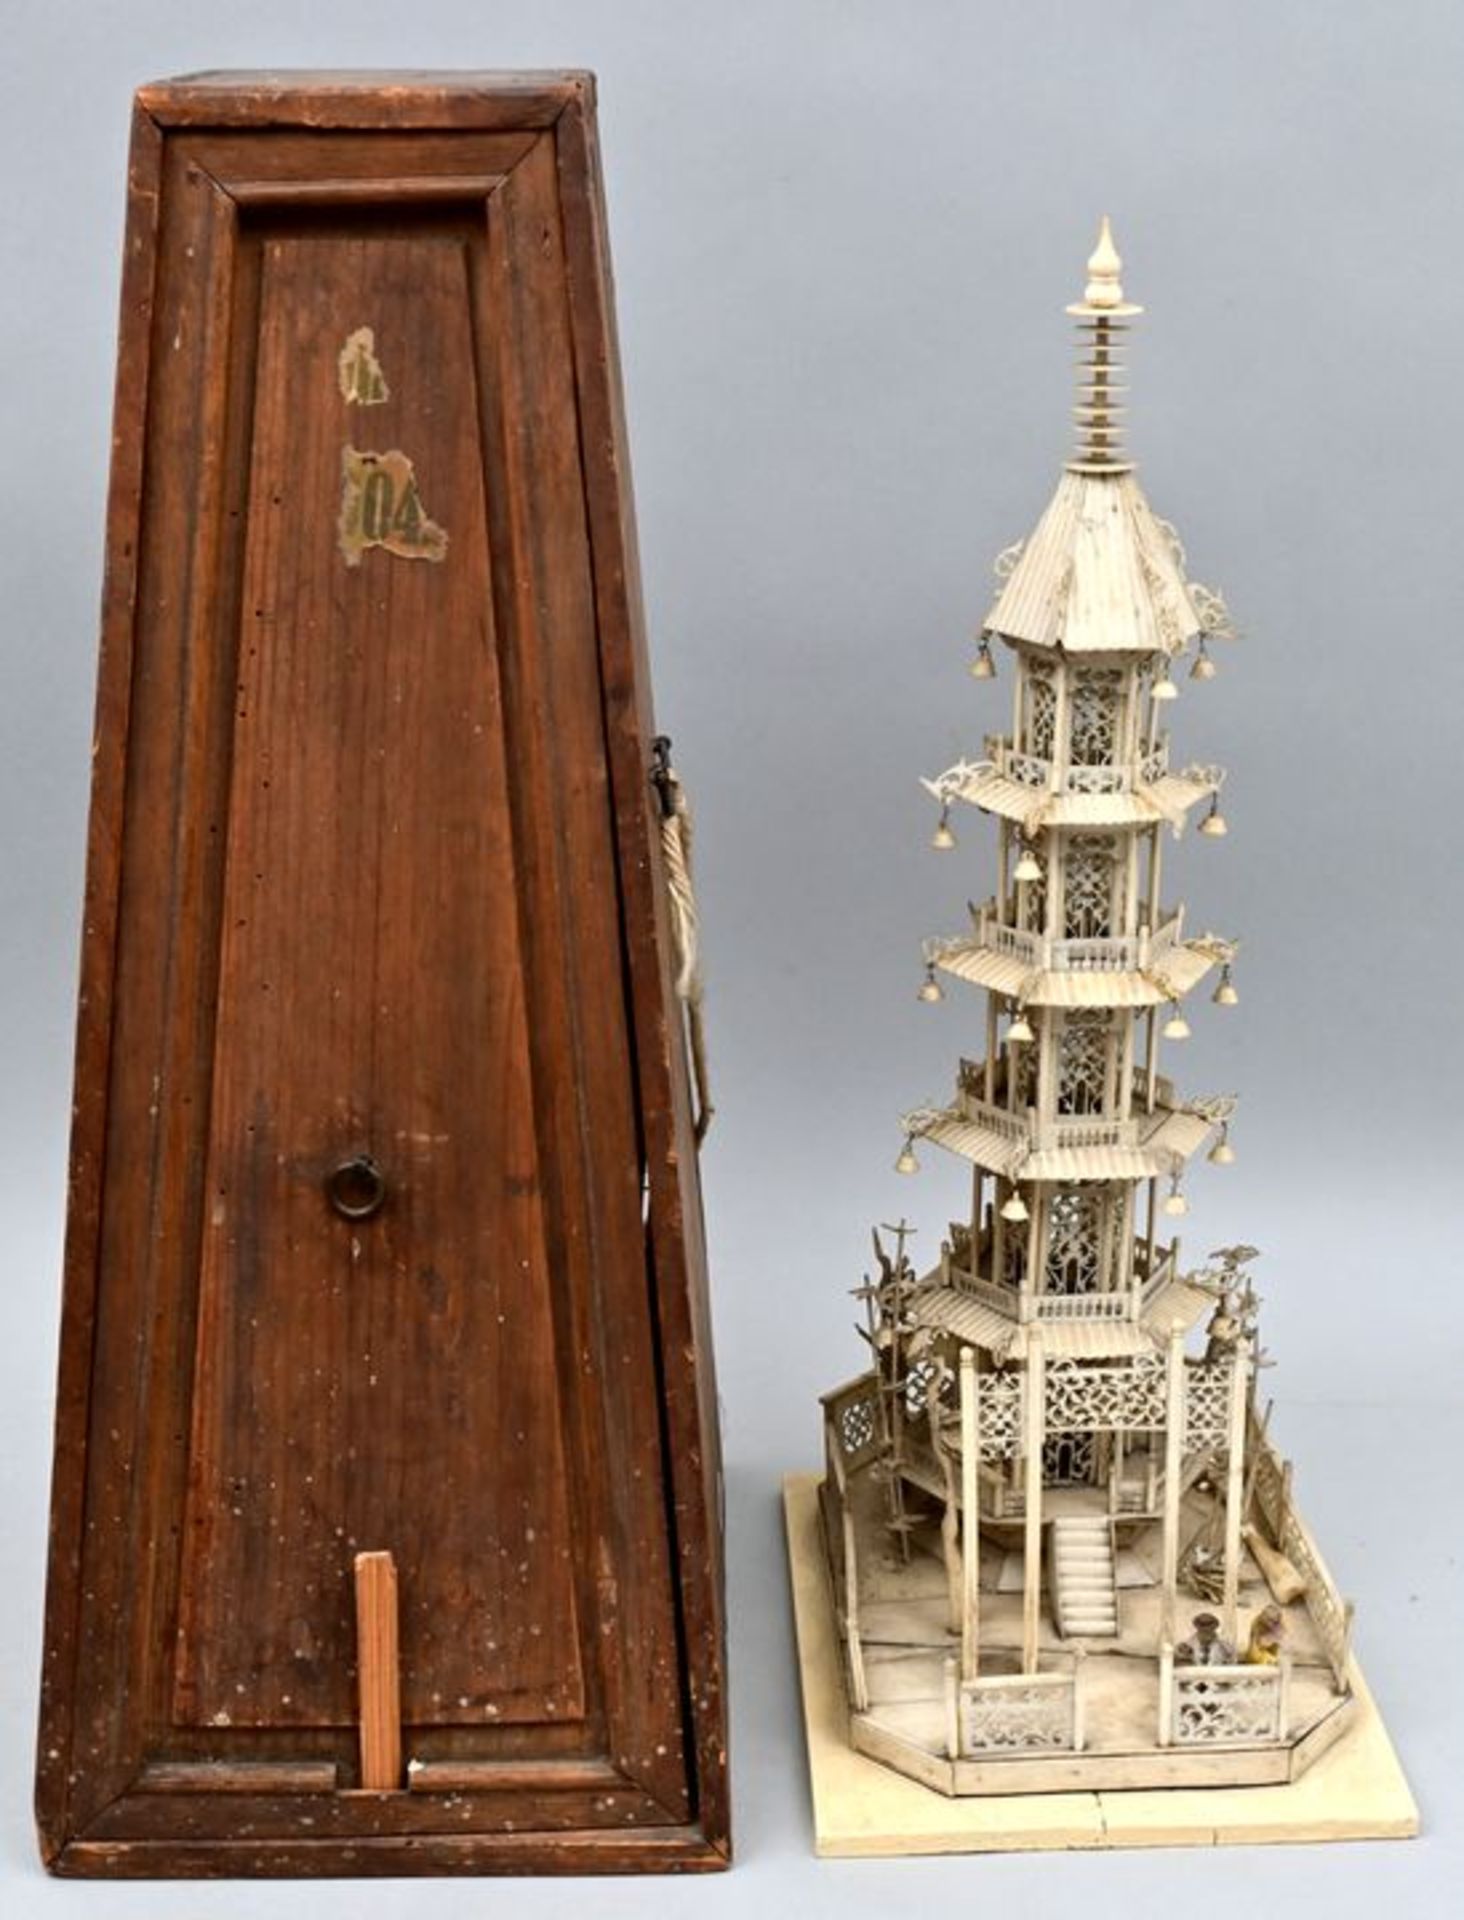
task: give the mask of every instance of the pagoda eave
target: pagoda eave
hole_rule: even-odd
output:
[[[1037,1297],[1035,1318],[1019,1319],[1019,1294],[1012,1288],[1010,1313],[997,1308],[959,1284],[945,1284],[936,1268],[911,1294],[906,1308],[914,1325],[982,1349],[1000,1363],[1026,1360],[1031,1327],[1040,1327],[1043,1350],[1049,1359],[1117,1359],[1160,1351],[1176,1324],[1187,1334],[1215,1306],[1212,1295],[1176,1277],[1161,1284],[1130,1319],[1082,1317],[1082,1295]],[[983,1289],[988,1298],[994,1290],[989,1284]]]
[[[1197,1112],[1159,1105],[1151,1112],[1126,1121],[1064,1119],[1034,1133],[1022,1116],[997,1113],[972,1115],[967,1105],[925,1110],[904,1117],[905,1131],[913,1138],[923,1139],[1011,1182],[1077,1183],[1108,1180],[1135,1181],[1167,1177],[1180,1170],[1213,1131],[1214,1122]]]
[[[1185,578],[1175,537],[1153,514],[1124,456],[1109,451],[1098,464],[1082,460],[1064,470],[1045,513],[1017,556],[983,626],[1009,640],[1074,654],[1147,653],[1173,655],[1204,629]]]
[[[923,785],[941,801],[961,800],[983,811],[1018,823],[1029,833],[1045,828],[1097,828],[1166,825],[1179,832],[1190,809],[1218,792],[1219,779],[1185,774],[1166,774],[1157,781],[1136,786],[1129,790],[1104,793],[1056,792],[1023,784],[984,762],[960,767]]]
[[[979,941],[953,939],[930,945],[931,964],[940,971],[973,986],[1001,994],[1033,1008],[1048,1007],[1067,1009],[1154,1007],[1185,997],[1223,957],[1214,945],[1198,942],[1171,942],[1156,953],[1148,967],[1034,968],[1025,960]]]

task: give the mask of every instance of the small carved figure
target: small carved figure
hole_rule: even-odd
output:
[[[1252,1623],[1247,1643],[1242,1657],[1245,1664],[1278,1665],[1285,1634],[1285,1622],[1280,1606],[1268,1603],[1256,1616]]]
[[[1233,1664],[1234,1650],[1219,1634],[1220,1621],[1216,1615],[1207,1611],[1196,1614],[1192,1619],[1193,1639],[1180,1643],[1175,1652],[1176,1664],[1184,1666],[1221,1666]]]
[[[1238,1315],[1234,1296],[1229,1286],[1222,1286],[1220,1297],[1207,1325],[1207,1345],[1204,1358],[1206,1364],[1214,1364],[1232,1354],[1243,1329],[1241,1320]]]

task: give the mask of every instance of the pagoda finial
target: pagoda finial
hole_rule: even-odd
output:
[[[1139,314],[1143,309],[1125,300],[1120,277],[1122,262],[1114,241],[1108,215],[1103,217],[1096,245],[1087,262],[1088,278],[1082,301],[1067,308],[1087,337],[1080,367],[1078,401],[1075,412],[1080,437],[1069,467],[1084,472],[1120,472],[1130,468],[1121,445],[1123,407],[1118,397],[1127,390],[1120,379],[1122,335],[1127,320]]]
[[[1102,218],[1097,244],[1087,263],[1089,278],[1083,301],[1090,308],[1111,309],[1122,304],[1123,296],[1119,277],[1123,263],[1114,243],[1109,217],[1105,214]]]

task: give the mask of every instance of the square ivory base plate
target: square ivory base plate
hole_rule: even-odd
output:
[[[787,1475],[784,1498],[818,1855],[859,1856],[1144,1846],[1180,1846],[1410,1837],[1418,1832],[1418,1814],[1394,1750],[1359,1670],[1352,1673],[1359,1709],[1355,1726],[1294,1783],[1285,1786],[1038,1794],[948,1798],[850,1749],[845,1738],[846,1708],[817,1504],[817,1474]]]

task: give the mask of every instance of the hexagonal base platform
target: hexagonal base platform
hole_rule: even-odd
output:
[[[1410,1836],[1418,1831],[1418,1815],[1395,1754],[1359,1671],[1353,1669],[1354,1703],[1345,1732],[1295,1780],[1278,1785],[984,1794],[949,1797],[853,1749],[850,1735],[817,1502],[818,1475],[788,1475],[784,1491],[818,1852],[832,1856],[1088,1847],[1186,1845]]]

